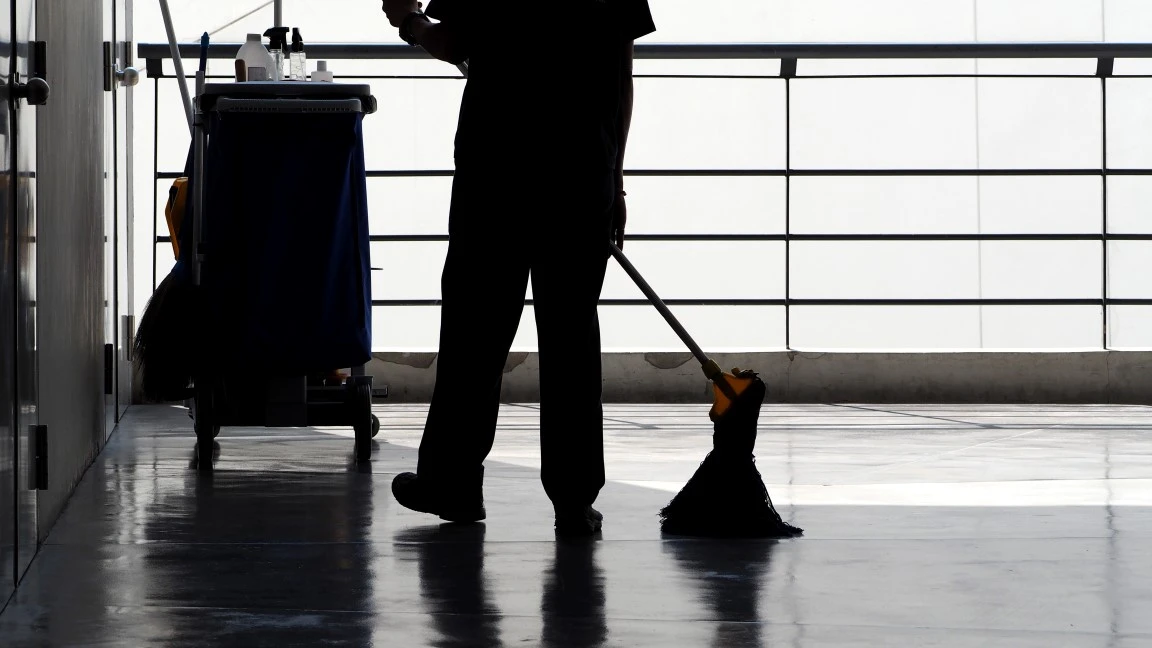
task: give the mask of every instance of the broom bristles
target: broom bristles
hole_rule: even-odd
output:
[[[166,402],[183,400],[193,379],[196,357],[197,324],[196,287],[175,268],[162,282],[151,297],[141,318],[134,342],[134,359],[144,397],[151,402]]]
[[[714,447],[690,480],[671,502],[660,511],[662,530],[670,534],[718,537],[790,538],[803,534],[801,529],[785,522],[776,510],[755,464],[754,450],[760,407],[766,394],[765,384],[757,377],[749,388],[714,425]]]
[[[706,458],[692,478],[670,503],[660,511],[662,529],[669,534],[717,537],[789,538],[801,535],[802,530],[784,521],[775,509],[752,456],[735,457],[720,451],[712,451]]]

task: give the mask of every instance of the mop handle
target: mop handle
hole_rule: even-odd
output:
[[[614,242],[608,241],[613,256],[681,339],[688,347],[704,369],[704,373],[711,379],[715,379],[723,373],[716,362],[709,358],[672,313],[668,307],[626,257],[620,248]]]
[[[176,39],[168,1],[160,0],[160,5],[171,52],[174,64],[189,129],[192,131],[194,127],[192,104],[189,92],[178,45]]]

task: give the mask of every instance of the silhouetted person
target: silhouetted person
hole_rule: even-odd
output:
[[[602,517],[592,506],[604,483],[601,352],[597,307],[609,256],[608,239],[623,243],[626,215],[622,168],[632,109],[632,41],[655,30],[647,0],[549,0],[519,7],[480,0],[431,0],[426,18],[415,0],[383,0],[384,12],[406,41],[422,47],[436,58],[457,64],[467,61],[469,73],[461,105],[455,143],[455,172],[449,221],[450,242],[442,278],[441,328],[436,383],[421,445],[417,472],[397,476],[392,489],[401,505],[453,521],[483,520],[483,463],[493,444],[504,365],[522,315],[525,294],[531,276],[540,358],[542,482],[555,508],[557,532],[589,535],[600,529]]]

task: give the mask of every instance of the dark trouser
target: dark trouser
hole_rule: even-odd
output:
[[[499,407],[503,370],[521,318],[528,281],[531,276],[540,362],[542,482],[549,497],[557,505],[584,505],[593,503],[604,483],[601,357],[597,305],[606,272],[614,178],[610,171],[544,174],[500,173],[488,170],[458,169],[454,181],[449,225],[450,243],[442,279],[441,331],[436,383],[420,450],[418,473],[422,480],[447,487],[469,489],[479,485],[480,467],[492,448]]]

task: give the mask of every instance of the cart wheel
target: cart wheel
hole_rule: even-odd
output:
[[[220,426],[215,423],[215,395],[211,382],[202,380],[197,382],[196,393],[196,415],[194,421],[194,428],[197,439],[197,446],[198,466],[201,471],[211,471],[214,446],[214,441],[220,430]]]
[[[372,438],[376,438],[379,433],[380,429],[380,420],[374,413],[371,418],[372,420]]]
[[[371,440],[373,436],[373,416],[371,411],[372,399],[371,385],[363,384],[355,387],[352,400],[350,410],[354,422],[353,427],[355,434],[355,453],[357,461],[368,461],[371,456]]]

